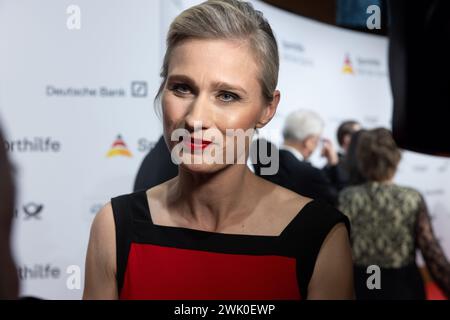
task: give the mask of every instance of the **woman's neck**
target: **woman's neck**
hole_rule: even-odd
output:
[[[168,204],[170,208],[179,214],[187,221],[199,229],[211,231],[216,231],[231,221],[241,221],[254,205],[254,199],[256,178],[246,165],[242,164],[235,164],[227,167],[219,171],[209,174],[197,174],[180,167],[178,176],[169,187],[168,196]]]

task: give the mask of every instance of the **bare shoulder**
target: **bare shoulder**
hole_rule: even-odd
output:
[[[172,186],[175,181],[176,177],[172,179],[171,179],[160,184],[152,187],[151,188],[146,190],[146,194],[148,199],[152,202],[161,205],[165,204],[164,203],[165,198],[166,200],[168,189]]]
[[[108,245],[112,242],[114,250],[115,248],[115,225],[112,206],[110,202],[102,207],[100,211],[96,214],[91,227],[91,240],[96,241],[101,241],[106,245]],[[109,241],[103,242],[106,240],[112,240],[114,241]]]
[[[265,188],[271,190],[265,194],[262,207],[264,208],[265,213],[269,218],[270,221],[280,229],[283,230],[298,214],[302,214],[301,211],[312,199],[298,194],[288,189],[267,181]]]
[[[277,193],[279,194],[279,198],[284,202],[289,205],[294,206],[301,209],[304,206],[312,200],[311,198],[304,196],[285,188],[280,186],[277,186]]]
[[[278,212],[282,211],[288,215],[295,215],[301,211],[303,207],[309,203],[312,199],[301,195],[288,189],[270,182],[267,182],[272,186],[272,191],[267,199],[271,206],[278,208]]]
[[[117,298],[117,289],[115,281],[116,273],[116,253],[115,230],[115,225],[111,203],[107,203],[97,214],[92,223],[86,259],[85,286],[83,296],[84,299],[113,299]]]
[[[105,205],[102,208],[95,217],[91,227],[90,241],[89,246],[96,258],[104,264],[105,268],[110,269],[115,275],[116,263],[115,265],[116,251],[115,225],[112,206],[110,202]]]

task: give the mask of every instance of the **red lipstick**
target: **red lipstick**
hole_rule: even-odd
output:
[[[201,150],[205,149],[208,145],[212,143],[212,142],[207,140],[201,139],[197,139],[191,138],[190,142],[185,143],[189,146],[189,148],[192,150]]]

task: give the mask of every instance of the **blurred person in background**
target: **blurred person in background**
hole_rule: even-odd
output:
[[[325,201],[333,205],[337,204],[338,189],[334,186],[340,183],[340,177],[337,168],[338,160],[338,156],[331,142],[327,139],[322,139],[322,135],[324,127],[324,122],[318,114],[312,111],[306,110],[299,110],[291,113],[287,116],[284,126],[283,133],[284,141],[279,151],[279,171],[274,175],[261,175],[261,177],[272,182],[305,196]],[[321,142],[323,143],[322,156],[327,159],[327,165],[324,169],[320,169],[313,166],[308,160],[315,150],[317,149]],[[259,173],[259,169],[255,164],[255,172]]]
[[[336,181],[335,186],[339,191],[351,185],[351,178],[348,166],[348,162],[351,161],[354,154],[348,153],[355,150],[350,150],[353,135],[361,129],[361,125],[357,121],[353,120],[347,120],[340,124],[337,130],[337,139],[340,149],[337,154],[338,154],[338,162],[335,170],[338,171],[339,179]]]
[[[171,158],[171,155],[166,144],[163,136],[161,136],[158,141],[145,157],[142,162],[135,179],[134,187],[133,191],[146,190],[169,180],[177,176],[178,172],[178,166],[174,164]]]
[[[342,160],[341,166],[343,170],[347,175],[345,182],[345,186],[347,187],[362,184],[368,180],[362,175],[362,174],[358,165],[358,161],[356,153],[358,142],[360,137],[362,133],[367,130],[362,129],[353,133],[347,151]]]
[[[338,153],[338,156],[340,160],[344,158],[344,157],[347,153],[351,142],[352,136],[357,131],[361,130],[361,126],[358,121],[352,120],[348,120],[343,122],[339,125],[339,126],[337,130],[337,140],[341,149]]]
[[[14,210],[15,196],[11,167],[5,148],[5,142],[1,130],[0,131],[0,194],[1,198],[0,205],[0,299],[16,299],[18,296],[18,281],[16,268],[12,257],[11,248],[11,229]]]
[[[425,292],[422,278],[415,261],[417,247],[421,251],[432,278],[449,298],[450,292],[450,265],[434,234],[430,218],[424,198],[418,191],[408,187],[399,186],[392,181],[401,158],[401,154],[389,130],[382,128],[372,130],[361,132],[356,149],[359,169],[367,180],[364,184],[347,188],[342,191],[339,198],[339,209],[350,218],[352,226],[352,234],[351,238],[354,264],[355,290],[357,299],[425,299]],[[367,267],[375,264],[381,271],[381,288],[377,290],[369,290],[367,283],[368,276]]]

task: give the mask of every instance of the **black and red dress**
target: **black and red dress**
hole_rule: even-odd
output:
[[[315,200],[308,203],[292,220],[279,236],[246,235],[209,232],[179,227],[163,226],[153,224],[145,190],[111,199],[116,229],[117,281],[120,299],[196,300],[297,300],[306,298],[309,281],[313,272],[316,259],[323,241],[329,232],[337,223],[344,222],[349,230],[349,223],[347,218],[331,206]]]

